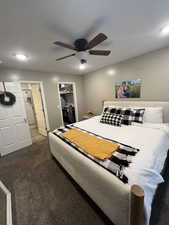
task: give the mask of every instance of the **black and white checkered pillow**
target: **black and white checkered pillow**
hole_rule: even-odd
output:
[[[123,115],[119,114],[119,115],[107,112],[104,112],[102,115],[100,122],[103,123],[112,125],[117,126],[121,126],[122,121],[123,119]]]
[[[123,117],[122,124],[127,125],[131,125],[133,120],[133,113],[131,109],[129,108],[114,108],[108,107],[104,109],[104,112],[107,112],[119,115],[123,115]]]
[[[122,124],[127,125],[131,125],[133,120],[133,113],[131,109],[129,108],[124,109],[126,108],[117,108],[116,110],[116,114],[120,114],[124,116],[123,117]]]
[[[108,112],[111,113],[116,114],[116,112],[117,108],[110,107],[106,107],[105,109],[104,107],[104,112]]]
[[[133,122],[142,123],[143,123],[143,114],[144,116],[145,109],[132,109],[133,121]]]

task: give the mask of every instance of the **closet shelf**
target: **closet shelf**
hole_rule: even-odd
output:
[[[73,92],[60,92],[60,94],[73,94]]]

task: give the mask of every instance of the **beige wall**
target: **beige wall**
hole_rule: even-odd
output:
[[[115,91],[114,86],[116,81],[120,81],[134,79],[138,79],[138,78],[142,79],[142,83],[141,98],[138,100],[150,100],[169,101],[169,48],[165,48],[154,52],[125,61],[109,67],[107,67],[97,71],[83,76],[84,84],[85,107],[85,111],[93,111],[97,113],[101,113],[102,103],[101,105],[102,100],[113,100],[115,95]],[[110,69],[114,69],[115,73],[114,75],[109,75]]]
[[[83,98],[83,87],[82,80],[83,82],[82,76],[78,75],[70,75],[56,74],[48,73],[36,72],[17,70],[7,69],[3,69],[1,70],[0,71],[0,81],[13,81],[17,80],[28,81],[43,81],[44,90],[46,102],[47,104],[47,108],[49,120],[50,129],[53,129],[61,125],[61,116],[60,111],[57,107],[59,104],[58,94],[56,84],[57,86],[57,81],[64,81],[75,82],[77,91],[77,98],[79,117],[80,119],[84,111],[83,106],[84,99]]]
[[[142,78],[142,83],[141,98],[137,100],[150,100],[169,101],[169,47],[164,49],[163,49],[119,63],[115,65],[109,66],[95,72],[84,75],[67,75],[48,73],[25,71],[20,70],[4,69],[0,69],[0,81],[12,81],[16,80],[35,81],[43,81],[45,95],[47,106],[50,128],[53,129],[61,125],[61,118],[60,111],[57,107],[59,104],[58,94],[56,86],[57,81],[68,81],[75,82],[77,90],[77,100],[78,104],[79,118],[81,118],[84,112],[91,111],[98,113],[100,113],[102,109],[102,100],[113,100],[115,95],[114,85],[116,81],[119,81]],[[109,74],[110,69],[113,69],[115,72],[114,76]]]

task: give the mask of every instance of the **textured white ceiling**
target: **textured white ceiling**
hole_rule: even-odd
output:
[[[86,38],[89,40],[102,31],[110,38],[95,49],[108,49],[112,50],[112,54],[108,57],[94,56],[88,56],[88,61],[87,68],[84,72],[93,71],[104,66],[112,64],[134,56],[137,56],[156,49],[169,45],[169,37],[160,37],[160,28],[169,21],[169,1],[167,0],[108,0],[11,0],[5,0],[0,2],[0,60],[4,60],[4,66],[41,71],[56,72],[71,74],[79,74],[83,73],[79,69],[79,59],[75,56],[56,63],[55,59],[72,53],[73,51],[54,46],[53,42],[57,40],[73,44],[74,40],[78,38]],[[25,63],[18,62],[13,55],[18,52],[22,52],[29,57],[29,61]]]

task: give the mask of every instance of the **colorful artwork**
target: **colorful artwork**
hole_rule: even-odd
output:
[[[116,98],[140,98],[141,94],[141,80],[139,79],[135,80],[125,81],[120,82],[116,82],[115,85],[115,92]]]

